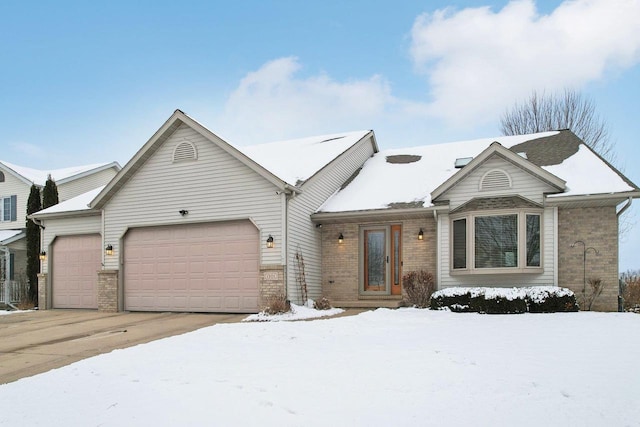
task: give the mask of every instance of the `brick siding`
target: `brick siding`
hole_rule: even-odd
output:
[[[591,294],[590,287],[588,281],[592,276],[602,279],[604,283],[604,288],[602,293],[594,302],[592,309],[600,311],[617,311],[618,287],[618,220],[615,206],[605,207],[573,208],[558,208],[558,251],[559,259],[558,278],[559,286],[566,287],[574,291],[582,310],[587,309],[584,299]],[[579,244],[572,248],[571,244],[579,240],[585,242],[587,248],[592,247],[598,251],[597,255],[590,249],[586,256],[586,295],[582,293],[584,288],[583,273],[583,246]]]
[[[100,270],[98,273],[98,310],[104,312],[117,312],[119,308],[118,299],[118,270]]]

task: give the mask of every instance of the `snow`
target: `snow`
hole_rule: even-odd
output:
[[[472,297],[479,297],[484,295],[488,299],[504,298],[510,300],[528,297],[536,302],[541,302],[550,296],[555,296],[562,297],[574,294],[570,289],[553,286],[534,286],[532,287],[517,287],[507,288],[485,287],[453,287],[442,289],[437,291],[432,295],[435,297],[441,296],[448,297],[462,296],[468,293]]]
[[[103,163],[78,166],[60,169],[48,170],[47,171],[28,168],[26,167],[15,165],[5,161],[0,161],[4,165],[18,174],[37,185],[44,186],[49,174],[56,181],[58,181],[102,167],[103,167],[112,163]]]
[[[263,312],[251,315],[244,319],[243,321],[288,321],[309,319],[332,316],[344,312],[344,310],[339,308],[333,308],[326,310],[318,310],[313,308],[313,301],[311,301],[308,307],[291,304],[291,311],[286,313],[270,315]]]
[[[14,314],[23,313],[31,311],[34,311],[32,310],[15,310],[11,311],[7,310],[0,310],[0,316]]]
[[[508,148],[529,140],[550,136],[559,133],[556,131],[528,135],[506,136],[401,149],[393,149],[380,151],[367,161],[357,177],[345,188],[338,191],[320,207],[319,212],[337,212],[382,209],[388,208],[391,203],[408,203],[421,204],[425,207],[432,206],[430,193],[458,171],[454,166],[457,159],[477,156],[495,141]],[[566,181],[568,191],[555,197],[630,191],[635,190],[592,152],[582,145],[578,152],[558,165],[542,167],[547,171]],[[415,163],[398,164],[386,162],[386,157],[396,155],[417,155],[422,157]]]
[[[351,132],[317,136],[248,146],[240,146],[236,148],[278,177],[291,185],[296,185],[300,181],[305,181],[341,154],[360,140],[370,131]]]
[[[0,230],[0,242],[2,242],[18,235],[24,232],[23,230]]]
[[[640,327],[640,315],[629,313],[580,313],[501,315],[462,314],[406,308],[396,310],[380,309],[355,316],[302,322],[251,322],[224,324],[87,359],[56,370],[0,386],[1,425],[83,426],[88,425],[118,426],[133,425],[173,426],[178,425],[351,426],[424,425],[460,426],[475,425],[568,426],[639,425],[640,372],[637,368],[640,340],[631,338]]]
[[[37,217],[41,214],[47,214],[65,212],[70,212],[86,210],[90,210],[89,205],[92,200],[103,190],[105,186],[101,186],[99,187],[57,204],[37,212],[33,215]]]

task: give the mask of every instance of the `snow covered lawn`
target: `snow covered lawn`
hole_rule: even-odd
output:
[[[456,425],[587,426],[611,426],[640,425],[640,315],[627,313],[585,313],[498,315],[463,314],[412,309],[378,310],[351,317],[299,322],[250,322],[220,325],[91,358],[60,369],[0,386],[1,425],[113,426],[134,425],[173,426],[182,425],[341,426]]]

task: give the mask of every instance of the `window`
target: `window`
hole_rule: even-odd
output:
[[[537,271],[541,266],[541,214],[526,212],[521,210],[495,214],[488,214],[475,212],[452,220],[452,271],[464,272],[488,273]]]
[[[0,182],[4,182],[5,181],[5,177],[3,172],[1,170],[0,173]]]
[[[17,196],[14,195],[9,197],[0,197],[0,221],[4,222],[7,221],[17,221]]]

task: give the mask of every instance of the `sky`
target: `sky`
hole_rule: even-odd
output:
[[[406,147],[500,135],[500,116],[516,103],[525,99],[534,91],[552,93],[572,88],[594,102],[600,116],[609,124],[617,165],[634,183],[640,183],[640,151],[636,146],[640,92],[640,0],[510,1],[348,1],[298,2],[142,1],[56,1],[1,2],[0,53],[0,159],[27,167],[49,169],[116,160],[123,166],[177,108],[181,110],[236,146],[336,132],[374,129],[380,149]],[[620,252],[621,270],[640,269],[640,224],[623,234]],[[625,222],[639,222],[636,205]]]

